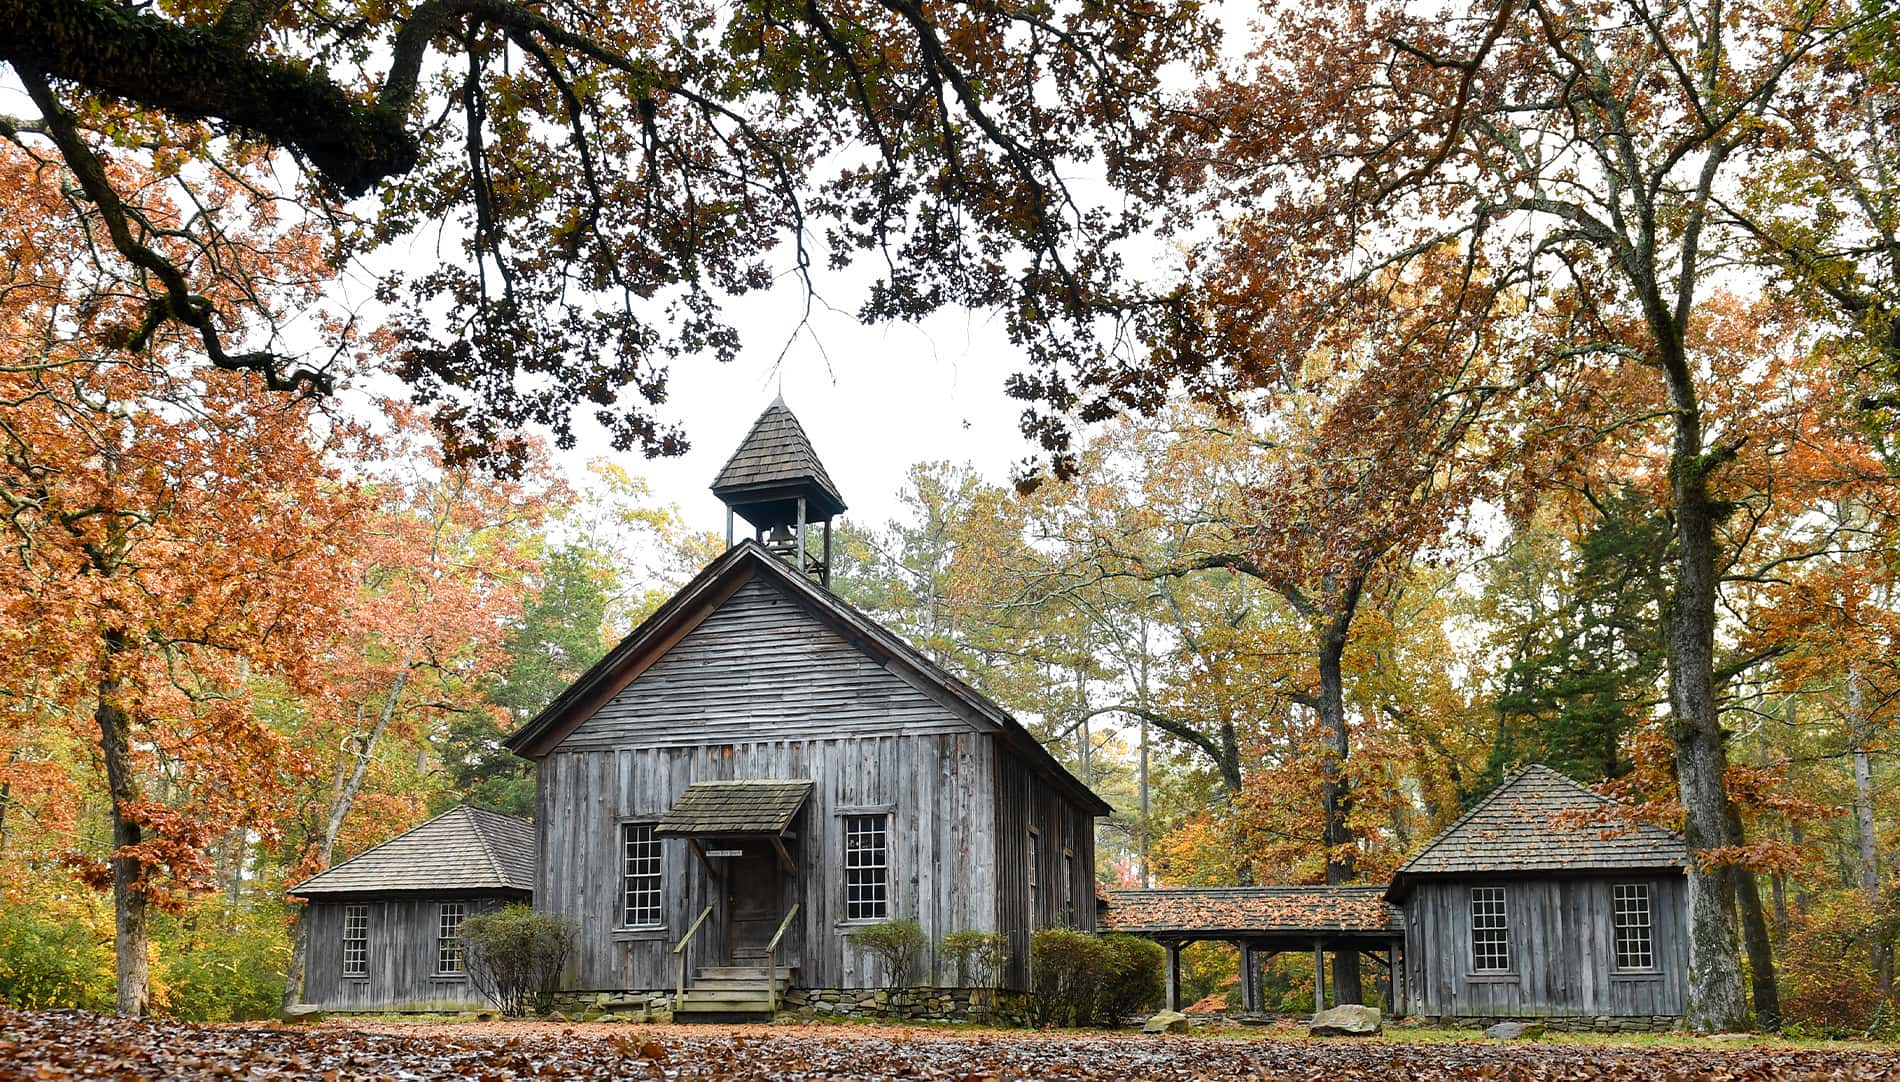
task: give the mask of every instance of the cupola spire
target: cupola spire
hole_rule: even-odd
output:
[[[727,547],[735,543],[735,515],[753,526],[756,539],[828,588],[830,584],[832,518],[847,509],[800,423],[783,401],[782,391],[761,415],[713,482],[712,491],[727,507]],[[822,525],[821,553],[814,553],[808,543],[809,526]]]

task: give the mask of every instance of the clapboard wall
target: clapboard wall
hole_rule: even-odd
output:
[[[1438,878],[1417,881],[1404,901],[1406,929],[1405,967],[1410,1012],[1421,1015],[1491,1018],[1588,1016],[1680,1016],[1684,1006],[1687,940],[1684,881],[1681,876],[1622,875],[1476,879]],[[1626,973],[1616,971],[1613,931],[1612,885],[1639,882],[1650,885],[1654,966],[1652,972]],[[1504,886],[1510,919],[1511,971],[1504,974],[1475,974],[1471,956],[1471,889],[1477,886]]]
[[[306,908],[302,920],[306,929],[304,1003],[339,1011],[376,1010],[403,1011],[462,1010],[490,1005],[466,978],[437,975],[439,910],[443,902],[461,902],[468,917],[526,898],[493,896],[386,896],[314,900]],[[367,975],[360,977],[342,976],[343,913],[346,903],[367,905]]]

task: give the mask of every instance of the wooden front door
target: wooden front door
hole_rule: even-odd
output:
[[[726,959],[729,964],[764,964],[766,948],[782,917],[783,872],[768,841],[749,839],[743,844],[743,855],[726,859],[725,875],[727,928]]]

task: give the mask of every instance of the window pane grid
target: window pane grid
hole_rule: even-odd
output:
[[[845,861],[846,919],[884,920],[888,912],[888,861],[886,819],[884,815],[854,815],[845,817]]]
[[[1509,930],[1504,887],[1480,887],[1473,888],[1471,902],[1473,967],[1476,972],[1502,972],[1510,969]]]
[[[367,930],[368,906],[364,904],[347,904],[343,908],[342,959],[342,972],[344,976],[367,976],[368,971]]]
[[[624,870],[624,924],[629,927],[657,927],[663,923],[662,895],[663,848],[660,840],[654,836],[654,824],[626,824],[623,828]]]
[[[1614,884],[1613,889],[1613,916],[1617,968],[1627,970],[1653,968],[1653,946],[1650,902],[1647,884]]]
[[[438,947],[438,961],[437,972],[441,974],[461,974],[463,970],[463,946],[459,938],[459,930],[466,913],[464,903],[442,903],[439,912]]]

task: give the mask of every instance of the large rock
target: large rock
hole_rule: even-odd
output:
[[[1484,1032],[1487,1037],[1502,1040],[1533,1040],[1543,1037],[1547,1030],[1543,1023],[1500,1022],[1489,1027]]]
[[[1314,1016],[1309,1026],[1309,1035],[1319,1037],[1354,1036],[1371,1036],[1381,1032],[1381,1015],[1377,1009],[1355,1004],[1344,1004],[1321,1012]]]
[[[285,1007],[283,1011],[283,1017],[285,1021],[297,1023],[312,1023],[322,1021],[324,1017],[323,1007],[309,1004],[299,1003]]]
[[[1184,1033],[1189,1029],[1190,1021],[1186,1015],[1173,1010],[1163,1010],[1154,1014],[1143,1024],[1142,1032],[1154,1034],[1167,1033]]]

